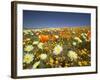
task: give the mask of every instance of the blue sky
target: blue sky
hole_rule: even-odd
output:
[[[91,24],[90,25],[91,21],[91,15],[87,13],[78,13],[64,12],[56,12],[42,11],[35,11],[27,10],[23,10],[23,27],[26,28],[41,28],[48,27],[46,28],[53,27],[63,27],[68,26],[68,27],[83,26],[90,26]]]

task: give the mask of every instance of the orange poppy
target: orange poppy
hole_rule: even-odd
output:
[[[43,43],[48,41],[49,40],[49,36],[47,35],[39,35],[39,38],[42,43],[43,41]]]

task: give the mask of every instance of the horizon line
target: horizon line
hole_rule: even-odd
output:
[[[66,26],[54,27],[55,26],[51,27],[22,27],[25,28],[34,28],[32,29],[37,28],[61,28],[72,27],[92,27],[89,25],[85,25],[87,26]]]

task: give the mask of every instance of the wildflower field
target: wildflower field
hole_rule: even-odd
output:
[[[52,28],[34,29],[23,29],[23,69],[33,69],[48,68],[71,67],[92,66],[91,65],[91,28],[87,26],[83,27],[70,27],[56,28]]]

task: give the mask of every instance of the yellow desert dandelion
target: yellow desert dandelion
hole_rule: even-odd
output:
[[[31,45],[27,45],[26,47],[25,45],[24,51],[30,52],[29,51],[33,50],[34,47]]]
[[[45,60],[47,58],[47,54],[41,54],[40,57],[41,60]]]
[[[63,49],[62,46],[58,45],[54,47],[54,49],[53,53],[56,55],[60,54]]]
[[[70,50],[68,53],[68,57],[72,60],[70,61],[76,61],[78,57],[77,53],[74,51]]]
[[[34,55],[33,54],[29,54],[27,52],[24,56],[24,63],[27,63],[28,64],[33,61]]]

